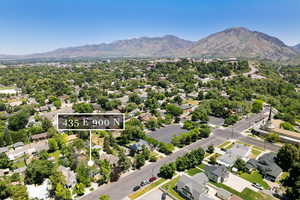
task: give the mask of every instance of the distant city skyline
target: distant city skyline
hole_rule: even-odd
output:
[[[234,0],[192,0],[188,1],[176,0],[160,0],[144,1],[132,0],[128,1],[90,0],[28,0],[24,1],[18,0],[2,0],[0,6],[0,54],[13,54],[11,55],[38,53],[49,51],[59,48],[92,44],[106,43],[118,40],[128,39],[146,36],[153,37],[168,35],[174,35],[184,39],[196,41],[216,32],[233,27],[244,27],[277,37],[288,45],[295,45],[300,43],[300,0],[254,0],[250,1]]]

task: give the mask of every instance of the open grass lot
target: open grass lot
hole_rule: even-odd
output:
[[[168,193],[174,197],[179,200],[186,200],[180,196],[174,189],[174,188],[180,177],[178,176],[162,186],[162,190],[163,189],[168,192]]]
[[[203,171],[202,170],[198,168],[194,168],[187,170],[187,172],[186,173],[191,176],[195,176],[194,175],[199,173]]]
[[[241,192],[239,192],[221,183],[215,183],[210,181],[210,183],[216,186],[217,187],[222,188],[239,197],[245,200],[274,200],[274,198],[265,194],[264,194],[260,192],[256,192],[248,188],[246,188]]]
[[[143,188],[132,194],[128,196],[131,199],[135,199],[141,196],[147,192],[153,189],[161,184],[166,181],[166,179],[160,178],[160,179]]]
[[[258,173],[260,172],[254,171],[250,174],[246,173],[244,173],[239,176],[246,180],[252,183],[259,183],[264,189],[268,189],[270,188],[268,184],[264,181],[262,175],[260,174]]]

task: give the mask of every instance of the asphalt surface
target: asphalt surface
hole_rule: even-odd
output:
[[[80,198],[82,200],[94,200],[98,199],[100,195],[105,194],[109,195],[112,200],[119,200],[123,199],[131,193],[134,186],[138,185],[140,182],[153,176],[157,176],[160,167],[165,164],[171,162],[175,161],[177,157],[181,156],[190,151],[194,149],[200,148],[206,149],[210,144],[215,146],[221,144],[229,139],[236,139],[259,147],[268,149],[272,151],[277,151],[280,147],[273,144],[266,143],[266,144],[262,141],[249,137],[239,134],[251,126],[257,121],[261,119],[268,111],[265,109],[263,114],[255,114],[251,116],[247,119],[244,119],[235,124],[234,126],[223,129],[215,129],[210,137],[206,139],[201,140],[191,144],[156,162],[145,166],[139,170],[135,171],[128,175],[123,177],[117,182],[107,184],[100,187],[96,190]]]
[[[174,125],[169,125],[154,131],[150,132],[149,135],[151,137],[161,142],[170,143],[173,136],[176,135],[180,135],[182,133],[187,132],[187,130],[182,128],[180,128],[182,127],[178,124]]]

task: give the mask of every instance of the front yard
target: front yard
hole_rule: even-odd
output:
[[[239,176],[246,180],[252,183],[257,183],[261,185],[263,185],[261,186],[265,189],[269,189],[270,188],[268,184],[264,181],[262,176],[259,172],[255,171],[254,170],[251,174],[247,173],[243,173]]]
[[[179,200],[186,200],[178,194],[174,189],[174,188],[180,177],[181,176],[178,176],[162,186],[162,189],[167,192],[174,197]]]

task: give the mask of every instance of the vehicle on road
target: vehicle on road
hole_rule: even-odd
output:
[[[150,183],[149,182],[148,180],[145,180],[141,182],[140,185],[142,187]]]
[[[155,177],[151,177],[150,179],[149,177],[149,182],[153,182],[158,179]]]
[[[258,183],[253,183],[252,186],[260,190],[263,190],[263,187]]]
[[[133,190],[134,191],[136,191],[140,189],[141,187],[138,185],[134,187]]]

